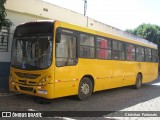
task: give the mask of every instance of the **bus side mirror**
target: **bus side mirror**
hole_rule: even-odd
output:
[[[61,39],[61,33],[57,33],[56,36],[56,43],[60,43]]]

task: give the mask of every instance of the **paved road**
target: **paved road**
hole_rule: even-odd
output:
[[[40,111],[160,111],[160,78],[152,83],[144,84],[142,88],[138,90],[134,89],[130,87],[126,87],[109,90],[102,91],[94,93],[90,99],[85,101],[80,101],[76,100],[73,96],[69,97],[60,98],[52,100],[52,103],[48,104],[40,104],[35,101],[34,97],[26,95],[19,94],[11,95],[1,95],[0,98],[0,111],[33,111],[31,110]],[[115,117],[114,119],[121,119],[128,120],[128,118],[120,118]],[[133,119],[140,120],[144,118],[139,118],[134,117],[136,118],[129,118],[135,120]],[[74,119],[92,119],[90,118],[71,118]],[[151,118],[149,117],[145,119],[156,119],[158,120],[158,118]],[[57,119],[69,119],[67,118],[54,118]],[[106,119],[105,117],[97,118],[100,119]],[[98,119],[96,118],[91,118],[94,119]]]

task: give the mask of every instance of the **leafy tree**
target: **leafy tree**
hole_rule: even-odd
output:
[[[136,28],[132,30],[131,29],[127,29],[126,32],[128,32],[143,38],[148,40],[159,45],[160,45],[160,26],[149,24],[143,24],[145,23],[142,24]]]
[[[159,44],[160,38],[160,27],[156,25],[147,24],[143,24],[141,25],[136,29],[134,31],[135,34],[150,41],[154,43]]]
[[[157,25],[147,24],[144,23],[140,25],[136,28],[132,30],[130,29],[128,29],[125,31],[131,33],[140,37],[148,40],[152,42],[157,44],[159,49],[159,57],[160,55],[160,26]]]
[[[6,27],[8,30],[12,25],[13,23],[8,19],[6,19],[7,14],[6,14],[4,5],[6,2],[6,0],[0,0],[0,31],[2,27]]]
[[[125,31],[129,33],[134,34],[133,30],[131,29],[126,29]]]

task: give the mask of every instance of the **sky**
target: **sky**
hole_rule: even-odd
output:
[[[124,30],[129,29],[133,29],[139,26],[140,24],[145,23],[155,24],[160,26],[160,0],[87,0],[87,9],[86,16],[87,16],[94,19],[117,28]],[[66,8],[79,13],[82,14],[84,14],[84,0],[42,0],[56,5]]]

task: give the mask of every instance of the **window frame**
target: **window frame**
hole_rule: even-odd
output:
[[[112,48],[111,46],[112,50],[111,54],[112,52],[111,56],[111,59],[114,60],[125,61],[126,59],[125,47],[125,43],[127,43],[119,40],[112,39],[112,46],[111,44]],[[113,50],[113,42],[117,42],[119,45],[119,43],[122,44],[123,48],[123,49],[120,50],[119,48],[115,50],[114,48]],[[118,52],[118,59],[114,59],[113,56],[113,52]],[[124,54],[124,59],[120,59],[120,53],[123,52]]]
[[[145,61],[148,62],[152,62],[152,49],[147,47],[145,47]],[[151,55],[146,52],[147,49],[150,49],[151,51]],[[151,58],[151,60],[149,61],[147,60],[147,56],[150,56]]]
[[[112,41],[110,38],[108,38],[100,36],[95,36],[95,57],[96,59],[107,60],[112,60]],[[97,49],[108,50],[110,50],[111,51],[111,55],[110,59],[103,58],[99,58],[97,55]],[[106,41],[110,42],[110,48],[102,48],[97,46],[97,38],[101,38],[106,40]]]
[[[78,38],[77,33],[76,31],[64,28],[58,27],[56,31],[55,47],[54,49],[55,51],[55,63],[56,67],[61,67],[72,66],[76,66],[78,63],[78,49],[79,51],[78,44],[78,40],[79,42]],[[70,65],[58,66],[56,61],[57,55],[57,51],[56,47],[57,41],[56,43],[57,39],[62,39],[60,38],[62,37],[57,38],[58,33],[60,36],[63,35],[70,36],[71,37],[75,37],[76,39],[76,55],[75,60],[76,58],[75,62],[76,60],[75,64]]]
[[[136,45],[136,57],[136,61],[141,62],[145,62],[145,46]],[[137,54],[137,49],[138,47],[143,48],[144,52],[144,54],[138,53]],[[137,59],[138,56],[137,55],[144,55],[144,57],[142,61],[141,61]]]
[[[149,61],[146,61],[146,57],[145,50],[147,48],[151,49],[151,54],[154,49],[157,53],[158,51],[159,50],[155,49],[149,47],[143,46],[129,42],[122,41],[120,40],[107,37],[99,35],[89,33],[81,31],[69,29],[68,28],[58,27],[56,31],[56,37],[58,32],[59,33],[71,36],[76,37],[76,56],[77,62],[78,64],[78,59],[80,58],[91,59],[108,60],[115,60],[124,61],[141,62],[147,62]],[[83,34],[88,36],[92,36],[94,40],[94,46],[80,45],[80,35]],[[90,47],[88,48],[93,48],[94,53],[94,57],[84,57],[80,56],[80,48],[81,46]],[[104,38],[106,40],[111,42],[111,47],[110,49],[106,48],[101,48],[97,46],[97,41],[96,41],[98,37],[100,38]],[[110,50],[111,52],[111,57],[110,59],[102,58],[98,58],[97,55],[97,49]],[[135,59],[133,60],[127,60],[127,45],[133,45],[135,48],[135,52],[130,52],[133,54],[135,54]],[[123,50],[114,50],[113,47],[113,41],[115,41],[119,43],[122,43],[123,45]],[[144,54],[141,54],[137,53],[137,47],[142,47],[144,50]],[[117,51],[118,53],[118,58],[116,59],[113,58],[113,51]],[[137,60],[138,55],[144,55],[144,57],[143,61]],[[123,52],[124,54],[124,59],[120,59],[120,52]],[[158,62],[157,54],[155,57],[156,57],[156,61],[153,61],[153,54],[152,56],[152,60],[150,62]],[[56,47],[55,49],[55,58],[56,56]],[[71,32],[66,32],[66,31],[70,31]]]
[[[136,61],[136,45],[131,43],[125,42],[125,52],[126,56],[126,61]],[[128,52],[128,47],[127,49],[128,45],[130,45],[134,46],[135,51],[134,52],[130,51],[132,52]],[[127,54],[130,53],[131,53],[133,57],[133,53],[135,55],[135,59],[130,60],[128,59],[127,58],[128,57]]]
[[[78,40],[78,54],[79,52],[78,57],[80,58],[91,59],[95,59],[96,57],[96,49],[95,36],[96,35],[82,32],[78,32],[79,39]],[[93,40],[94,46],[80,45],[81,39],[80,34],[81,36],[81,34],[89,36],[92,36],[93,38]],[[81,56],[81,55],[80,51],[81,53],[80,47],[82,46],[90,48],[93,48],[94,50],[93,49],[94,53],[94,57],[85,57]]]
[[[152,58],[151,62],[157,63],[158,61],[158,50],[156,49],[151,49]],[[153,55],[153,51],[157,52],[156,53],[156,55]],[[153,61],[153,60],[155,56],[155,61]]]

